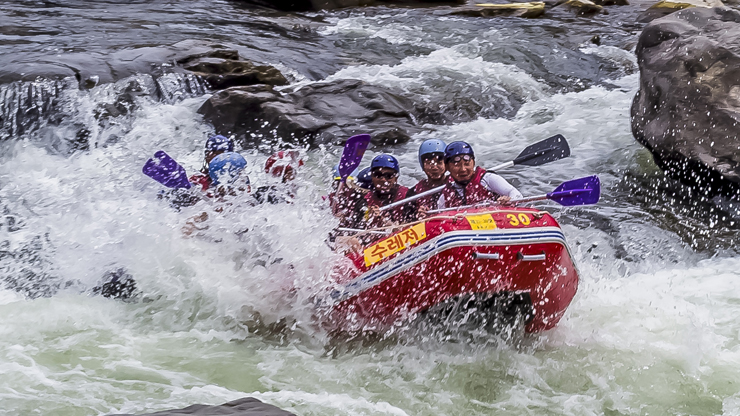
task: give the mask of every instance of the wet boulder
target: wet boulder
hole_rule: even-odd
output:
[[[217,85],[249,85],[243,80],[256,79],[261,83],[280,85],[282,76],[275,68],[256,65],[240,57],[237,51],[227,45],[197,40],[185,40],[171,45],[130,48],[119,50],[109,54],[82,52],[55,54],[36,58],[31,62],[18,57],[9,57],[0,70],[0,84],[22,81],[34,81],[38,78],[56,80],[70,77],[77,80],[80,88],[89,89],[101,84],[113,83],[130,77],[144,74],[159,77],[167,73],[196,73],[203,76]]]
[[[740,12],[727,8],[689,8],[651,22],[641,33],[636,50],[640,72],[640,88],[633,101],[630,113],[633,136],[651,152],[657,164],[670,175],[710,196],[718,194],[735,194],[740,187]]]
[[[480,3],[472,5],[446,8],[435,11],[435,15],[456,15],[478,17],[513,16],[513,17],[534,18],[539,17],[543,15],[545,11],[545,2],[519,2],[517,3],[496,4],[492,3]]]
[[[190,40],[167,46],[140,48],[118,51],[106,57],[82,54],[64,54],[54,58],[60,64],[57,68],[44,65],[18,69],[29,73],[13,73],[13,65],[0,68],[0,95],[6,99],[0,105],[0,141],[12,139],[50,127],[65,131],[58,140],[54,140],[53,147],[61,153],[67,154],[79,150],[87,150],[91,147],[90,138],[94,129],[107,135],[96,139],[92,145],[103,146],[116,142],[130,126],[124,116],[136,111],[144,97],[166,103],[173,103],[186,98],[201,96],[215,90],[236,86],[260,84],[285,85],[288,81],[279,70],[271,66],[258,64],[242,57],[234,48],[214,43]],[[80,117],[76,112],[88,110],[70,104],[68,90],[96,88],[105,83],[112,100],[99,100],[92,112],[96,125],[85,125],[80,119],[89,120],[87,115]],[[30,75],[42,77],[32,81],[24,80]],[[4,85],[3,79],[22,79]],[[56,133],[49,131],[40,135]]]
[[[705,8],[722,7],[723,5],[722,1],[718,0],[661,0],[651,6],[640,15],[637,20],[644,23],[649,22],[657,18],[662,17],[683,9],[695,7]]]
[[[229,402],[221,405],[192,405],[185,408],[181,409],[151,413],[138,416],[172,416],[185,415],[208,416],[223,416],[227,415],[232,416],[295,416],[294,414],[269,404],[264,403],[257,399],[248,397]],[[112,416],[134,416],[129,414],[109,415]]]
[[[250,4],[255,6],[284,11],[311,11],[328,10],[352,7],[373,6],[411,5],[418,4],[443,3],[464,3],[464,0],[361,0],[232,0],[241,3]]]
[[[188,56],[177,61],[185,70],[189,71],[205,80],[212,89],[218,90],[236,86],[242,86],[258,84],[279,85],[286,85],[288,81],[279,70],[271,66],[265,65],[257,65],[247,60],[240,59],[237,50],[218,49],[204,53]]]
[[[629,1],[627,0],[593,0],[593,3],[600,6],[623,6],[630,5]]]
[[[202,105],[198,111],[220,134],[233,135],[247,147],[255,146],[263,140],[273,139],[302,144],[318,145],[324,143],[338,144],[355,134],[366,133],[373,135],[373,144],[380,145],[403,143],[409,140],[411,135],[422,130],[415,121],[413,102],[384,88],[356,80],[344,80],[320,83],[279,91],[269,85],[259,85],[229,88],[216,93]]]
[[[565,8],[569,9],[575,13],[580,16],[584,16],[591,15],[599,13],[603,11],[603,7],[589,0],[566,0],[557,2],[557,7]]]

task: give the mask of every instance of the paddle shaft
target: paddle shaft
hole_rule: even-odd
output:
[[[531,202],[549,199],[547,194],[544,195],[534,196],[519,199],[510,201],[511,204],[518,204]]]
[[[410,197],[387,205],[380,208],[380,211],[384,211],[406,203],[422,198],[426,196],[438,193],[444,190],[447,184],[445,184],[427,191],[414,195]],[[510,167],[514,165],[514,161],[509,161],[487,170],[489,172],[495,172],[495,171]]]
[[[599,194],[601,189],[597,183],[582,182],[591,178],[582,178],[563,183],[551,193],[512,200],[505,205],[515,205],[544,200],[552,200],[566,206],[575,205],[582,205],[583,201],[578,200],[579,195],[596,193]],[[439,209],[427,211],[428,214],[477,207],[493,204],[497,204],[496,201],[485,201],[480,203],[457,207]],[[589,187],[585,189],[572,189],[560,190],[569,185],[574,187],[574,184],[582,184]]]
[[[427,211],[427,214],[431,214],[444,212],[464,209],[471,208],[480,207],[493,204],[496,201],[485,201],[485,202],[456,207],[431,210]]]
[[[347,228],[343,227],[339,227],[335,229],[338,231],[360,233],[358,232],[368,233],[372,234],[385,235],[389,234],[389,232],[383,231],[370,231],[362,229]]]
[[[456,207],[439,209],[427,211],[428,214],[471,208],[479,207],[493,204],[498,205],[495,201],[485,201],[485,202],[474,204]],[[548,195],[538,195],[540,196],[535,196],[513,200],[509,201],[506,205],[516,205],[520,204],[548,199]]]

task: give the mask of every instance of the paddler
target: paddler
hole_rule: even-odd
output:
[[[354,172],[342,183],[338,164],[334,169],[334,189],[328,198],[332,213],[339,221],[339,228],[355,228],[362,217],[359,213],[358,207],[366,204],[364,198],[372,189],[372,179],[369,167],[363,169],[357,173]],[[336,249],[336,244],[339,240],[340,245],[354,245],[359,249],[360,241],[354,238],[352,234],[345,232],[334,230],[329,235],[327,242],[332,249]]]
[[[246,159],[238,153],[232,152],[224,152],[211,159],[209,165],[210,189],[212,192],[208,195],[219,198],[223,198],[227,196],[235,196],[242,192],[249,191],[250,185],[250,181],[244,172],[247,165]]]
[[[370,183],[365,182],[360,178],[362,184],[369,185],[371,189],[357,202],[355,209],[351,216],[345,217],[346,221],[341,226],[349,228],[364,229],[383,227],[404,222],[404,207],[400,206],[386,211],[380,211],[380,207],[402,200],[406,196],[409,189],[396,183],[400,172],[399,164],[396,158],[387,154],[382,154],[377,156],[372,160],[370,168]],[[375,234],[365,234],[360,237],[343,235],[343,233],[332,233],[329,240],[337,243],[331,247],[341,250],[360,252],[363,247],[379,237]]]
[[[217,156],[226,152],[234,152],[234,144],[232,140],[222,135],[211,135],[207,140],[205,144],[204,157],[203,165],[199,173],[192,175],[189,179],[192,184],[201,186],[202,191],[207,191],[212,184],[212,180],[209,174],[209,166],[212,160]]]
[[[234,144],[232,140],[222,135],[210,135],[206,142],[205,146],[203,166],[198,173],[191,175],[188,179],[193,186],[200,187],[201,192],[207,192],[212,184],[212,180],[209,174],[209,166],[212,160],[217,156],[227,152],[233,152]],[[168,200],[171,206],[179,210],[183,207],[194,205],[202,198],[182,189],[175,189],[173,190],[161,191],[157,197]],[[247,185],[248,191],[251,191]]]
[[[246,159],[238,153],[232,152],[226,152],[218,155],[211,159],[209,166],[209,172],[210,182],[208,196],[219,202],[224,202],[231,197],[235,197],[244,192],[249,190],[249,179],[244,173],[247,163]],[[207,229],[208,225],[200,225],[209,219],[208,213],[204,212],[187,220],[182,230],[185,235],[190,236],[194,231]],[[224,206],[222,205],[215,208],[214,211],[219,212],[223,210]]]
[[[385,211],[380,211],[381,207],[406,198],[409,189],[396,183],[400,172],[399,164],[396,158],[387,154],[382,154],[375,157],[371,162],[370,171],[372,183],[372,190],[366,194],[359,204],[359,214],[362,216],[357,218],[357,228],[375,228],[404,222],[404,211],[402,206]]]
[[[340,227],[348,227],[354,219],[358,204],[372,188],[372,180],[369,167],[354,172],[342,183],[337,164],[334,169],[334,179],[333,190],[328,197],[332,214],[340,220]]]
[[[445,184],[447,180],[446,175],[447,171],[444,160],[446,144],[442,141],[437,139],[427,139],[419,146],[418,157],[419,163],[426,177],[408,191],[407,198],[423,192],[436,188]],[[423,216],[427,210],[436,209],[439,195],[429,195],[406,204],[407,219],[414,220],[419,216]]]
[[[468,143],[461,141],[455,141],[446,146],[444,155],[445,165],[450,174],[447,185],[438,200],[438,209],[456,207],[474,204],[485,201],[495,201],[501,204],[506,204],[512,199],[522,198],[522,194],[502,177],[496,174],[487,171],[483,168],[476,166],[474,151]]]
[[[304,165],[303,159],[300,158],[300,153],[294,149],[289,151],[279,151],[272,154],[265,162],[265,172],[280,180],[281,185],[270,185],[259,187],[254,194],[257,203],[290,203],[295,197],[296,185],[292,182],[295,180],[298,168]]]
[[[364,191],[368,191],[372,190],[372,181],[371,168],[367,167],[359,171],[359,172],[356,176],[355,182],[357,186],[358,186]]]

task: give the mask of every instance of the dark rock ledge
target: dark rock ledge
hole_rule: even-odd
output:
[[[409,140],[411,135],[421,130],[411,112],[415,106],[413,102],[384,88],[356,80],[339,80],[331,82],[312,84],[296,90],[283,93],[268,85],[256,85],[245,87],[233,87],[216,93],[197,111],[222,134],[236,136],[237,140],[248,143],[255,140],[255,135],[280,138],[285,141],[313,145],[323,143],[339,144],[354,134],[366,133],[371,134],[374,145],[385,145],[403,143]]]
[[[172,410],[146,414],[137,416],[176,416],[185,415],[208,416],[295,416],[295,414],[285,411],[269,404],[264,403],[254,398],[247,397],[233,401],[220,405],[192,405],[182,409]],[[113,416],[135,416],[131,414],[118,414]]]

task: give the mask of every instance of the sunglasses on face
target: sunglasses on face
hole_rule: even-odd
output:
[[[397,172],[386,172],[384,173],[380,171],[373,171],[371,175],[375,178],[382,178],[387,180],[391,180],[397,176]]]
[[[472,156],[468,155],[460,155],[456,156],[451,159],[450,160],[451,163],[456,164],[460,163],[461,161],[465,161],[467,162],[473,160],[474,160]]]

